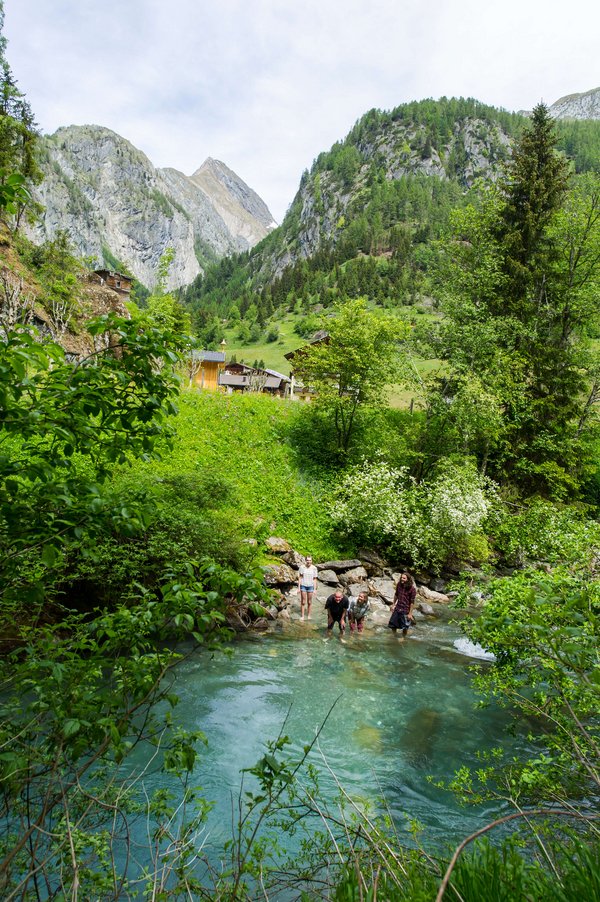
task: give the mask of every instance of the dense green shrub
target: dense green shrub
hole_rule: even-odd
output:
[[[394,468],[380,460],[373,463],[366,461],[346,471],[334,487],[329,497],[329,504],[332,520],[339,530],[357,545],[366,544],[382,548],[396,558],[409,559],[414,566],[439,568],[452,558],[475,558],[480,562],[487,558],[488,552],[483,526],[496,499],[493,485],[468,464],[461,466],[445,463],[430,483],[418,484],[408,476],[407,468]]]
[[[585,563],[596,554],[600,545],[600,523],[589,518],[584,511],[574,507],[560,506],[535,498],[531,503],[516,513],[507,510],[493,529],[493,541],[496,550],[508,564],[518,566],[528,561],[535,561]]]

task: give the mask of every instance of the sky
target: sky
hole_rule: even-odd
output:
[[[208,156],[222,160],[262,197],[279,223],[298,188],[300,177],[318,155],[347,134],[357,119],[371,108],[390,109],[402,103],[429,97],[464,96],[510,110],[530,109],[541,100],[549,104],[565,95],[600,87],[600,2],[593,0],[504,0],[503,4],[482,0],[191,0],[4,0],[8,60],[44,134],[70,124],[97,124],[116,131],[145,153],[156,167],[171,166],[191,175]]]

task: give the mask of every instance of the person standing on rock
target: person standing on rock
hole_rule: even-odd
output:
[[[370,605],[368,597],[368,592],[363,590],[359,594],[356,598],[351,598],[348,613],[348,619],[351,632],[359,631],[359,633],[363,632],[364,626],[364,622],[366,615],[370,609]]]
[[[406,636],[409,627],[414,620],[412,612],[416,596],[416,588],[415,583],[412,577],[407,571],[401,573],[395,590],[393,604],[392,614],[387,625],[396,633],[398,629],[402,629],[402,635]]]
[[[329,635],[332,631],[334,625],[337,621],[341,637],[345,630],[345,620],[349,605],[349,599],[339,587],[336,591],[327,598],[325,606],[328,616],[328,623],[327,630]]]
[[[313,595],[317,587],[318,571],[310,555],[305,558],[305,564],[299,567],[298,580],[298,587],[300,594],[300,620],[304,620],[304,609],[306,604],[307,610],[307,619],[311,619],[311,608]]]

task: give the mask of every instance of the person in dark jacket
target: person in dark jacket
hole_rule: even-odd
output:
[[[340,635],[343,635],[345,628],[345,620],[349,604],[349,598],[343,593],[341,589],[338,589],[327,598],[325,606],[328,616],[328,623],[327,630],[330,634],[336,621],[339,627]]]
[[[402,635],[406,636],[409,627],[414,620],[412,613],[416,595],[416,587],[413,578],[407,571],[401,573],[395,590],[392,613],[388,625],[392,629],[395,634],[399,628],[402,630]]]

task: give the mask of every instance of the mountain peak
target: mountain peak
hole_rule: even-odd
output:
[[[257,194],[232,170],[223,162],[208,156],[200,167],[190,176],[191,181],[207,192],[214,198],[221,196],[222,203],[218,210],[227,222],[227,215],[232,212],[232,201],[254,220],[258,220],[267,231],[271,230],[276,224],[267,206]]]
[[[585,92],[567,95],[559,99],[548,108],[553,117],[563,119],[600,119],[600,88],[596,88]]]

